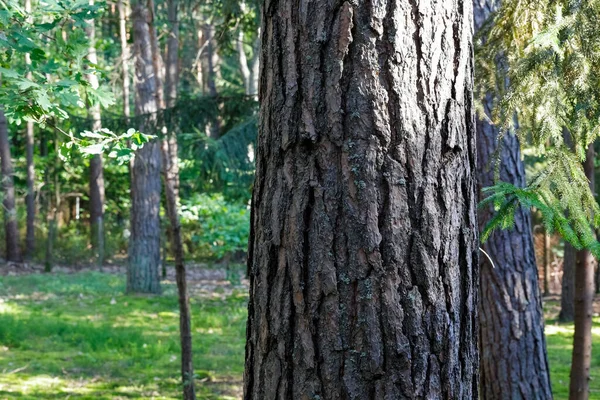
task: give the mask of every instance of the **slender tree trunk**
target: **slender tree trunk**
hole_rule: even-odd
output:
[[[179,207],[179,176],[177,150],[177,141],[174,132],[175,127],[171,126],[167,131],[167,136],[162,141],[162,155],[165,184],[167,214],[170,222],[172,249],[175,260],[175,268],[178,291],[180,315],[181,369],[184,392],[183,400],[192,400],[196,399],[194,381],[191,324],[191,315],[189,305],[181,230],[178,211]],[[167,43],[166,84],[165,91],[166,107],[172,109],[176,104],[178,92],[179,72],[179,34],[178,11],[178,0],[168,0],[168,16],[170,23],[170,30]],[[158,45],[153,50],[158,52]]]
[[[551,248],[550,241],[550,236],[546,230],[544,230],[544,296],[549,296],[550,294],[549,283],[551,278],[550,273],[550,246]]]
[[[165,93],[166,105],[169,109],[175,107],[178,95],[179,75],[179,39],[178,0],[168,0],[168,6],[169,34],[167,40],[165,86]]]
[[[99,266],[103,266],[104,256],[104,228],[104,209],[105,195],[103,169],[103,161],[101,155],[94,155],[90,161],[90,179],[89,183],[90,197],[90,219],[92,246],[95,251],[96,261]],[[89,20],[86,31],[90,44],[88,56],[88,60],[93,64],[97,64],[98,62],[95,46],[95,25],[93,20]],[[88,114],[92,121],[91,131],[99,131],[102,127],[100,104],[88,106]],[[99,85],[98,78],[94,73],[87,74],[86,78],[92,88],[97,89]],[[90,0],[91,5],[94,0]]]
[[[292,0],[265,3],[263,10],[262,67],[260,83],[261,109],[248,261],[250,288],[244,399],[478,399],[477,305],[478,281],[478,245],[475,184],[475,132],[472,93],[472,3],[448,0],[431,5],[371,2],[308,2],[301,8]]]
[[[248,63],[246,52],[244,48],[244,33],[241,28],[238,33],[238,37],[236,41],[236,49],[238,56],[238,60],[240,71],[244,85],[244,89],[246,94],[248,95],[250,90],[251,73],[249,68]]]
[[[48,205],[46,219],[47,219],[48,233],[46,246],[45,265],[45,272],[51,272],[54,264],[54,245],[57,235],[58,214],[61,206],[60,185],[57,172],[58,168],[56,164],[52,168],[53,185],[54,193],[48,192]],[[58,154],[58,144],[57,135],[55,131],[53,143],[55,154]],[[50,178],[49,172],[46,172],[46,184],[49,184]],[[54,201],[51,200],[53,196]]]
[[[597,264],[596,267],[596,294],[600,294],[600,264]],[[598,233],[595,234],[598,235]]]
[[[122,77],[123,82],[122,87],[123,114],[127,122],[129,121],[130,113],[130,89],[129,66],[130,59],[129,48],[127,41],[127,10],[126,5],[122,2],[125,0],[118,0],[119,22],[119,32],[121,47]]]
[[[576,250],[567,242],[565,242],[564,256],[563,261],[563,273],[561,287],[562,285],[561,296],[561,309],[558,318],[559,321],[564,322],[572,322],[574,319],[574,276],[576,260]]]
[[[577,254],[577,261],[575,266],[574,281],[574,319],[575,329],[574,333],[569,400],[587,400],[589,396],[590,369],[592,350],[592,324],[594,289],[594,258],[589,250],[579,250]],[[590,188],[594,193],[594,154],[593,143],[588,147],[584,169],[585,173],[590,182]]]
[[[219,57],[216,52],[215,27],[211,21],[203,21],[202,29],[203,33],[199,38],[204,41],[202,45],[203,50],[200,57],[201,61],[203,85],[203,92],[209,96],[215,98],[218,96],[217,85],[217,80],[220,75]],[[218,139],[220,135],[220,119],[217,113],[210,121],[205,129],[208,136],[214,139]]]
[[[21,255],[19,242],[20,240],[17,216],[17,210],[15,204],[15,193],[12,162],[8,132],[8,125],[4,112],[0,109],[0,163],[1,183],[3,200],[5,237],[6,245],[6,261],[21,262]]]
[[[131,232],[129,248],[129,266],[127,278],[127,291],[134,292],[160,293],[159,271],[160,261],[160,221],[159,217],[161,186],[160,175],[161,167],[160,144],[155,139],[137,151],[132,171],[131,195],[132,199],[131,218]],[[134,43],[136,95],[136,115],[143,116],[139,129],[145,133],[152,133],[156,131],[158,105],[156,93],[157,87],[152,59],[151,31],[153,27],[148,23],[152,20],[145,0],[141,0],[133,5],[132,13],[134,28]]]
[[[26,180],[27,184],[26,207],[27,214],[26,221],[26,239],[25,258],[28,260],[32,259],[35,249],[35,177],[34,154],[34,125],[33,121],[27,121],[26,126],[26,167],[27,171]],[[24,4],[25,12],[31,14],[31,0],[25,0]],[[29,68],[31,64],[30,53],[25,53],[25,63]],[[33,73],[27,72],[27,79],[31,79]]]
[[[492,400],[513,400],[552,399],[549,371],[544,330],[544,320],[532,232],[530,211],[520,207],[515,213],[514,229],[495,231],[483,247],[494,264],[484,256],[480,260],[480,291],[479,314],[480,319],[481,387],[481,398]],[[494,163],[499,144],[499,128],[482,119],[477,119],[477,139],[479,182],[482,188],[494,185]],[[515,135],[507,134],[502,139],[499,164],[500,180],[523,188],[526,183],[525,169],[521,157],[519,141]],[[479,28],[500,2],[493,0],[474,0],[475,30]],[[484,226],[494,214],[493,207],[488,207],[480,212],[480,227]],[[495,100],[492,95],[488,95],[484,103],[485,112],[490,114]]]

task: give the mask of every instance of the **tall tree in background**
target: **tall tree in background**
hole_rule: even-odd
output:
[[[472,96],[472,2],[446,0],[424,5],[369,3],[310,2],[299,8],[292,0],[282,0],[264,4],[262,36],[261,110],[248,263],[250,284],[244,398],[257,400],[281,398],[366,399],[431,398],[478,399],[477,302],[478,280],[477,255],[478,251],[475,182],[475,132]]]
[[[495,61],[500,53],[506,58],[506,65],[501,68],[508,84],[495,115],[500,123],[509,128],[514,125],[515,113],[522,125],[517,131],[520,139],[528,143],[546,163],[545,168],[531,178],[528,188],[522,189],[506,183],[495,185],[493,194],[486,200],[500,205],[494,221],[506,227],[512,222],[513,213],[519,202],[528,207],[535,206],[542,214],[545,227],[557,231],[578,250],[574,274],[575,328],[570,388],[570,399],[587,399],[589,395],[593,286],[593,261],[589,250],[600,256],[600,244],[596,239],[594,229],[600,228],[600,208],[593,195],[593,142],[599,135],[598,121],[600,98],[598,83],[600,79],[600,36],[597,29],[600,3],[592,1],[523,2],[518,0],[504,0],[499,11],[487,29],[488,40],[480,51],[487,66],[480,83],[492,91],[497,90],[498,69]]]
[[[34,153],[34,121],[26,121],[26,180],[27,184],[26,207],[27,216],[26,217],[26,240],[25,255],[28,260],[32,258],[35,250],[35,176]],[[24,5],[25,12],[31,16],[31,0],[25,0]],[[25,53],[25,62],[29,69],[31,65],[31,58],[29,53]],[[32,79],[32,72],[29,70],[25,78]]]
[[[204,94],[216,99],[218,95],[217,85],[217,81],[220,76],[220,58],[217,52],[216,29],[212,17],[201,15],[201,24],[198,35],[200,49],[199,66],[202,71],[202,86]],[[218,139],[220,135],[221,123],[218,113],[215,113],[210,119],[206,127],[206,135],[214,139]]]
[[[127,291],[135,292],[160,293],[159,271],[160,261],[160,221],[159,217],[161,186],[160,173],[161,169],[160,145],[155,139],[136,152],[131,175],[131,233],[129,245],[129,264],[127,278]],[[132,12],[134,35],[135,78],[135,111],[140,120],[140,131],[144,133],[152,133],[156,131],[158,106],[157,101],[157,84],[154,71],[151,32],[154,27],[150,25],[151,15],[145,0],[139,0],[132,5]]]
[[[544,320],[541,296],[538,285],[538,275],[531,224],[530,210],[522,207],[515,214],[513,229],[494,232],[483,246],[495,264],[483,256],[480,260],[480,299],[479,306],[480,328],[480,353],[481,399],[552,399],[549,371],[544,332]],[[519,139],[510,133],[501,136],[499,127],[488,122],[496,99],[489,93],[483,103],[487,117],[477,120],[477,137],[479,184],[483,187],[492,186],[495,182],[494,165],[499,162],[499,180],[521,187],[525,187],[525,169],[521,157]],[[474,23],[476,32],[500,3],[494,0],[474,0]],[[493,217],[494,210],[491,205],[482,209],[480,222],[482,226]],[[499,160],[495,159],[499,150]]]
[[[258,85],[260,61],[260,27],[251,46],[252,52],[252,56],[249,63],[245,48],[245,36],[243,26],[240,26],[237,38],[235,42],[236,50],[238,57],[239,68],[244,84],[245,94],[251,96],[257,96],[258,92]],[[240,4],[240,11],[242,15],[250,11],[243,0]]]
[[[572,360],[569,393],[570,400],[587,400],[589,396],[590,369],[592,352],[592,325],[594,289],[594,257],[588,248],[577,251],[574,273],[574,323],[575,327],[573,345]],[[595,185],[594,178],[594,151],[593,144],[589,144],[583,168],[590,184],[590,188],[593,194]]]
[[[0,175],[3,200],[5,237],[6,243],[6,261],[21,262],[21,255],[19,241],[20,240],[15,202],[15,192],[12,161],[8,133],[8,124],[4,112],[0,109]]]
[[[101,266],[104,260],[104,210],[105,194],[102,154],[96,154],[90,160],[89,174],[90,174],[89,188],[90,202],[90,221],[92,244],[97,260],[97,264]],[[90,45],[87,57],[91,64],[97,65],[98,61],[95,46],[95,25],[93,20],[89,20],[86,30]],[[91,131],[97,131],[102,128],[100,104],[88,105],[88,114],[92,121]],[[97,89],[99,85],[97,74],[93,72],[86,75],[92,89]],[[90,4],[93,4],[93,0],[90,0]]]
[[[127,7],[123,0],[118,0],[119,24],[119,35],[121,47],[122,86],[123,115],[128,123],[130,114],[130,89],[129,66],[130,58],[128,42],[127,41]]]
[[[244,82],[245,94],[252,96],[256,96],[258,93],[258,82],[260,58],[259,56],[260,36],[260,31],[252,46],[252,57],[249,63],[244,44],[244,34],[243,30],[240,30],[236,43],[236,50],[238,54],[238,59],[240,67],[240,72]]]
[[[561,308],[559,313],[558,320],[562,322],[572,322],[574,319],[574,273],[577,256],[576,258],[577,251],[572,245],[567,242],[564,243],[563,272],[561,286],[562,287],[561,294]]]
[[[165,184],[166,208],[170,226],[171,247],[175,260],[175,269],[179,303],[180,319],[181,367],[184,400],[192,400],[196,399],[194,379],[192,341],[191,328],[191,317],[187,287],[180,219],[179,218],[179,176],[177,146],[177,139],[174,131],[176,126],[167,126],[165,130],[166,136],[162,138],[161,145],[162,165]],[[157,93],[160,107],[164,112],[166,108],[173,111],[177,101],[179,77],[179,37],[178,0],[168,0],[167,4],[168,10],[169,29],[168,33],[165,72],[165,89]],[[158,81],[156,85],[161,86],[158,70],[162,67],[158,61],[160,52],[154,31],[150,33],[154,35],[152,39],[154,57],[153,61]],[[154,16],[154,6],[150,9]]]

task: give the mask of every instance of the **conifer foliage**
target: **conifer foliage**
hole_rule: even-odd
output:
[[[587,147],[599,136],[600,100],[600,36],[597,32],[600,20],[600,2],[596,1],[523,1],[510,0],[504,2],[498,11],[484,26],[476,43],[477,76],[475,80],[480,98],[490,91],[497,93],[501,99],[493,115],[494,122],[502,125],[504,134],[517,133],[523,146],[547,159],[547,168],[531,178],[526,189],[500,182],[487,190],[489,196],[482,204],[496,203],[497,213],[484,230],[481,239],[486,240],[494,228],[511,226],[514,213],[519,203],[527,207],[535,207],[542,213],[547,231],[556,231],[577,248],[588,248],[596,255],[600,255],[600,246],[594,236],[593,227],[600,227],[600,212],[581,164],[585,160]]]

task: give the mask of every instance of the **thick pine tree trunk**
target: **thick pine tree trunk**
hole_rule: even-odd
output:
[[[563,269],[563,273],[561,285],[562,289],[561,294],[561,309],[558,318],[559,321],[564,322],[572,322],[574,319],[574,297],[575,283],[574,276],[576,260],[576,249],[566,241],[564,247]]]
[[[103,161],[101,155],[95,155],[90,161],[90,167],[89,171],[90,177],[89,185],[90,201],[90,216],[91,238],[92,246],[95,252],[96,260],[97,264],[101,266],[104,260],[104,209],[105,195],[103,169]],[[98,63],[95,45],[95,25],[93,20],[89,20],[86,29],[90,44],[88,56],[88,59],[93,65]],[[102,129],[100,104],[88,106],[88,114],[92,121],[91,131],[96,131]],[[98,78],[95,74],[88,74],[86,77],[92,88],[98,88],[99,85]],[[93,4],[93,0],[89,1]]]
[[[423,5],[407,2],[309,2],[300,7],[292,0],[264,3],[260,92],[262,101],[248,263],[250,284],[244,398],[248,400],[289,399],[478,399],[477,303],[478,278],[478,251],[475,182],[475,135],[472,94],[472,3],[448,0]]]
[[[481,398],[492,400],[513,400],[552,399],[549,371],[544,331],[544,321],[529,209],[520,208],[515,214],[514,228],[510,230],[496,230],[484,245],[485,250],[492,260],[494,265],[485,257],[480,258],[480,300],[479,305]],[[491,186],[495,183],[494,172],[500,129],[482,119],[477,119],[477,139],[479,182],[481,188]],[[499,163],[500,180],[523,188],[526,183],[525,169],[521,158],[519,141],[515,135],[507,134],[502,138]],[[479,28],[500,2],[493,0],[474,0],[475,30]],[[494,214],[493,207],[488,207],[480,212],[480,226],[484,226]],[[494,98],[489,94],[484,103],[485,112],[491,114]]]
[[[12,161],[8,133],[8,125],[4,112],[0,109],[0,174],[3,202],[5,238],[6,248],[6,261],[21,262],[21,255],[19,242],[20,240],[15,202],[15,192]]]
[[[590,369],[592,350],[592,324],[594,289],[594,258],[589,250],[579,250],[577,254],[574,276],[574,319],[575,329],[574,333],[569,400],[587,400],[589,396]],[[588,147],[586,160],[583,165],[585,173],[590,182],[590,188],[594,193],[594,154],[593,143]]]
[[[35,178],[34,155],[34,123],[31,121],[27,121],[26,126],[26,167],[27,171],[26,178],[27,187],[26,204],[26,239],[25,256],[27,260],[32,259],[35,249]],[[27,14],[31,13],[31,0],[25,0],[24,7]],[[30,54],[26,52],[25,57],[26,65],[31,66],[31,61]],[[33,73],[27,72],[27,78],[31,79]]]
[[[160,143],[155,140],[145,144],[143,148],[137,151],[132,169],[131,196],[132,200],[131,215],[131,233],[129,247],[129,265],[127,279],[127,291],[132,292],[160,293],[159,271],[160,261],[160,222],[159,217],[161,186],[160,174],[161,168]],[[156,129],[157,97],[157,89],[152,58],[150,16],[145,0],[141,0],[133,5],[132,13],[134,29],[134,44],[136,95],[135,107],[137,116],[142,116],[139,130],[145,133],[154,133]]]

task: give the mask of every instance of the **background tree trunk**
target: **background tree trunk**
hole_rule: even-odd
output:
[[[105,194],[102,155],[97,154],[91,158],[89,171],[90,175],[89,189],[90,199],[90,226],[92,246],[95,252],[96,261],[99,266],[103,265],[104,257],[104,212]],[[87,57],[92,64],[97,64],[98,62],[95,46],[95,29],[94,20],[89,20],[86,30],[90,45]],[[91,131],[99,131],[102,127],[100,104],[88,105],[88,114],[92,121]],[[93,73],[86,76],[91,87],[95,89],[99,87],[98,77]],[[93,0],[89,2],[93,5]]]
[[[166,203],[167,213],[170,224],[172,249],[175,260],[175,268],[179,302],[180,320],[181,368],[184,400],[192,400],[196,399],[194,379],[192,341],[191,328],[191,315],[189,307],[189,300],[187,291],[186,272],[179,214],[179,176],[177,146],[177,141],[174,130],[176,126],[170,126],[167,130],[167,136],[162,139],[162,150],[163,170],[165,182]],[[171,110],[176,104],[178,92],[179,74],[179,39],[178,0],[168,0],[168,18],[170,22],[170,29],[167,44],[166,85],[165,84],[166,107]],[[158,53],[158,45],[153,50]]]
[[[26,167],[27,171],[26,180],[27,184],[26,207],[27,216],[26,217],[26,241],[25,256],[27,260],[32,260],[35,249],[35,178],[34,157],[34,125],[33,121],[26,121]],[[25,0],[24,5],[25,13],[31,14],[31,0]],[[30,53],[25,53],[25,61],[27,66],[31,65]],[[27,79],[32,79],[32,72],[27,72]]]
[[[481,389],[481,398],[493,400],[540,399],[552,399],[549,371],[544,330],[544,318],[536,264],[530,213],[528,209],[519,208],[516,212],[514,228],[510,230],[496,230],[483,246],[495,265],[485,257],[480,258],[480,291],[479,314],[480,319]],[[499,128],[482,119],[477,119],[477,139],[479,182],[481,188],[494,185],[495,155],[498,149]],[[500,155],[500,180],[521,187],[526,185],[525,167],[521,158],[519,141],[514,134],[507,133],[502,140]],[[499,4],[497,0],[474,0],[475,30],[479,29]],[[480,212],[480,226],[484,227],[493,215],[493,207],[488,207]],[[485,112],[491,115],[494,98],[489,94],[484,103]]]
[[[160,293],[159,271],[160,261],[160,222],[159,217],[161,186],[160,173],[161,169],[160,146],[157,140],[153,140],[137,151],[132,170],[131,195],[132,199],[131,218],[131,233],[129,247],[129,265],[127,279],[127,291],[134,292]],[[136,86],[136,116],[143,116],[139,129],[145,133],[154,133],[156,129],[157,98],[155,74],[152,61],[151,30],[155,28],[149,24],[150,16],[145,1],[142,0],[133,5],[132,13],[134,28],[134,46]]]
[[[129,69],[129,47],[127,41],[127,10],[123,0],[118,0],[119,22],[119,34],[121,46],[122,78],[123,79],[122,88],[123,114],[127,121],[129,121],[130,113],[130,92]]]
[[[472,96],[472,3],[447,0],[428,5],[370,2],[349,3],[311,2],[300,8],[291,0],[266,3],[263,9],[261,95],[262,99],[248,261],[250,285],[244,399],[325,399],[478,398],[477,303],[478,282],[475,177],[475,133]]]
[[[550,296],[550,290],[549,285],[551,278],[550,268],[551,268],[550,256],[551,248],[551,237],[548,232],[544,228],[544,296]]]
[[[575,287],[574,275],[576,260],[576,250],[567,242],[565,242],[564,247],[563,269],[563,273],[561,285],[562,288],[561,293],[561,309],[558,318],[559,321],[564,322],[570,322],[574,320],[574,293]]]
[[[198,37],[202,41],[201,48],[203,49],[200,58],[200,63],[202,70],[203,88],[203,92],[207,95],[214,98],[218,97],[217,84],[217,80],[220,76],[220,72],[219,57],[216,51],[215,27],[211,20],[205,19],[202,23],[201,29],[203,34]],[[220,136],[220,118],[216,114],[207,125],[206,130],[207,136],[217,140]]]
[[[575,284],[574,299],[574,321],[575,325],[570,382],[570,400],[587,400],[589,396],[589,386],[592,349],[592,324],[594,289],[594,258],[589,250],[579,250],[577,254],[574,277]],[[585,173],[589,180],[592,193],[594,193],[594,153],[593,144],[590,144],[587,150],[586,160],[583,165]]]
[[[15,201],[15,192],[12,161],[8,133],[8,125],[4,112],[0,109],[0,153],[1,183],[3,200],[5,237],[6,249],[6,261],[21,262],[21,257],[20,247],[19,243],[20,239]]]
[[[520,208],[515,214],[515,224],[512,230],[496,230],[483,246],[494,262],[495,269],[485,257],[480,258],[480,319],[481,387],[482,399],[551,399],[552,397],[544,331],[543,311],[531,228],[530,210]],[[481,187],[494,185],[493,170],[490,166],[498,146],[498,129],[485,121],[477,120],[478,140],[478,159]],[[500,179],[521,187],[525,186],[525,169],[520,157],[520,147],[516,136],[508,134],[503,137],[500,162]],[[480,213],[480,226],[484,225],[493,215],[493,209],[487,208]]]

